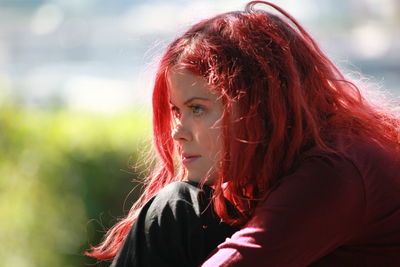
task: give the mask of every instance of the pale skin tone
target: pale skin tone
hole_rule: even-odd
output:
[[[216,176],[216,165],[221,156],[222,149],[221,130],[220,126],[223,110],[223,106],[218,94],[212,91],[205,78],[195,75],[188,70],[173,68],[167,74],[171,109],[175,122],[175,126],[172,132],[172,136],[177,146],[181,148],[180,160],[187,171],[187,179],[191,181],[200,182],[204,182],[208,184],[212,184]]]

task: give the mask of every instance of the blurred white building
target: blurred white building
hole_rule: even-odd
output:
[[[67,1],[55,0],[51,1],[33,0],[0,0],[0,98],[8,94],[27,105],[46,108],[57,106],[89,111],[112,112],[135,108],[139,105],[148,109],[151,102],[152,78],[159,57],[166,45],[179,33],[198,20],[220,12],[242,9],[247,1],[232,0],[216,1],[208,0],[142,1],[71,0]],[[400,2],[395,0],[329,0],[324,1],[312,0],[276,2],[295,16],[313,35],[332,59],[345,69],[359,70],[364,74],[372,77],[395,95],[400,95],[400,19]]]

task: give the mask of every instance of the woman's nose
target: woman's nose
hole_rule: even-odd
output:
[[[172,132],[172,138],[176,141],[180,142],[187,141],[191,141],[192,139],[192,135],[189,129],[188,129],[181,124],[183,123],[178,123],[174,128]]]

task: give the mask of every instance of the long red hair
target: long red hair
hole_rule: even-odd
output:
[[[291,171],[303,151],[311,146],[317,146],[328,151],[335,151],[327,142],[338,129],[350,135],[371,138],[382,144],[394,147],[399,154],[399,138],[400,119],[390,108],[374,105],[363,96],[357,86],[346,79],[330,60],[326,57],[312,38],[292,16],[274,4],[262,1],[252,1],[246,5],[245,11],[224,13],[198,23],[170,44],[161,60],[156,77],[153,95],[153,125],[154,145],[157,156],[157,165],[145,181],[146,185],[144,192],[125,218],[121,220],[107,232],[105,240],[85,254],[100,259],[108,259],[116,256],[142,205],[167,184],[185,179],[185,172],[173,161],[177,152],[171,134],[171,117],[166,76],[172,66],[184,67],[208,80],[209,84],[220,93],[224,107],[222,139],[224,143],[224,151],[215,183],[214,204],[216,212],[222,220],[233,225],[242,225],[249,219],[258,201],[266,196],[280,178]],[[280,15],[253,8],[256,3],[263,3],[275,9]],[[226,198],[236,207],[237,213],[228,212]]]

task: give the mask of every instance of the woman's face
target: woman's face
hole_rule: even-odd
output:
[[[187,172],[189,180],[198,182],[203,181],[207,183],[213,183],[216,175],[216,166],[221,156],[222,148],[220,121],[223,111],[223,106],[218,94],[211,91],[211,88],[203,77],[192,74],[189,70],[173,68],[169,71],[168,78],[168,83],[171,109],[175,123],[172,136],[176,143],[181,149],[180,159]]]

